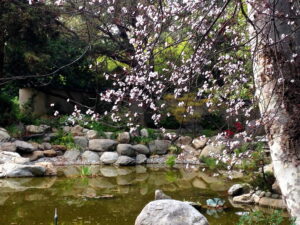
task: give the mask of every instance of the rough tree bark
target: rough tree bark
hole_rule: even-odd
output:
[[[281,0],[256,0],[247,4],[248,8],[249,16],[253,23],[250,27],[250,32],[252,37],[257,37],[252,43],[252,49],[254,58],[254,76],[256,88],[256,95],[259,102],[259,106],[263,119],[269,142],[275,175],[280,187],[285,201],[291,216],[296,217],[296,224],[300,224],[300,142],[300,32],[298,28],[300,24],[299,18],[296,14],[297,6],[292,10],[292,5],[297,1]]]

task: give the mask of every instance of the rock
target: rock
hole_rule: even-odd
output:
[[[10,138],[11,138],[6,129],[0,127],[0,142],[5,142],[10,140]]]
[[[123,133],[119,133],[117,137],[117,141],[120,143],[123,143],[128,144],[130,141],[130,136],[129,132],[121,132]]]
[[[67,161],[76,161],[78,158],[80,154],[80,151],[79,150],[73,149],[74,150],[69,150],[65,152],[64,157]]]
[[[261,193],[257,196],[261,197],[264,197],[266,193],[265,191],[261,191]]]
[[[187,136],[181,136],[176,140],[175,144],[180,147],[182,145],[187,145],[191,144],[193,139],[191,137]]]
[[[34,125],[29,125],[27,126],[26,127],[26,132],[34,134],[37,134],[44,133],[50,130],[51,128],[50,126],[46,125],[42,125],[38,126]]]
[[[0,151],[3,151],[16,152],[16,147],[15,143],[10,142],[6,142],[2,143],[0,141]]]
[[[171,142],[167,140],[153,140],[155,141],[151,141],[149,144],[150,153],[152,154],[156,154],[161,155],[167,154],[169,148],[171,144]]]
[[[56,138],[57,137],[57,133],[46,133],[44,136],[43,141],[48,142]]]
[[[0,165],[0,176],[1,178],[1,173],[4,174],[5,177],[25,177],[44,176],[46,171],[46,170],[43,166],[35,165],[24,165],[12,163],[6,163],[2,165]]]
[[[89,130],[88,132],[87,130],[86,136],[89,140],[93,139],[97,139],[99,136],[97,132],[98,131],[93,130]]]
[[[206,137],[199,137],[201,138],[196,138],[192,141],[192,145],[193,145],[195,149],[200,149],[204,148],[208,140]]]
[[[280,198],[280,195],[278,194],[273,194],[272,193],[271,198],[277,199]]]
[[[156,191],[155,189],[155,200],[168,199],[173,199],[171,197],[167,195],[161,190],[157,189]]]
[[[135,222],[135,225],[208,225],[207,219],[198,211],[194,208],[188,204],[180,201],[168,199],[159,200],[153,201],[147,204],[138,216]]]
[[[273,192],[278,194],[281,195],[281,190],[277,181],[276,180],[272,186],[272,188]]]
[[[258,204],[261,197],[256,194],[254,194],[253,197],[254,203],[257,204]]]
[[[266,192],[265,197],[266,197],[270,198],[272,194],[271,192]]]
[[[56,157],[57,156],[57,152],[55,150],[51,149],[49,150],[45,150],[44,152],[44,156],[47,157]]]
[[[33,151],[29,157],[30,161],[34,161],[40,158],[44,157],[44,152],[42,151],[34,151],[34,153]]]
[[[55,176],[57,175],[57,171],[53,164],[49,162],[38,162],[40,163],[36,163],[35,165],[44,167],[46,170],[44,175],[47,176]]]
[[[70,132],[71,132],[73,136],[83,136],[83,127],[79,126],[81,125],[76,125],[75,127],[71,127]]]
[[[210,154],[221,154],[223,149],[224,149],[225,146],[224,145],[212,143],[213,144],[206,145],[203,150],[202,150],[200,154],[200,158],[203,157],[208,157],[212,155]]]
[[[68,133],[72,132],[71,131],[71,127],[69,126],[63,126],[63,132]]]
[[[108,139],[112,139],[112,137],[114,133],[112,132],[104,132],[106,138]]]
[[[140,130],[140,135],[143,137],[149,137],[149,133],[147,129],[145,128],[144,128]]]
[[[146,163],[147,159],[146,155],[142,154],[138,154],[136,157],[136,163],[137,165],[144,164]]]
[[[46,143],[41,144],[43,145],[43,149],[45,150],[49,150],[52,149],[52,145],[51,144],[46,142]]]
[[[82,136],[75,136],[74,139],[74,143],[78,146],[83,149],[86,149],[88,146],[88,139],[86,137]]]
[[[244,194],[249,193],[252,187],[248,184],[244,183],[245,184],[235,184],[229,188],[231,189],[228,190],[228,194],[231,196],[236,196]]]
[[[132,147],[132,145],[130,144],[118,144],[117,147],[117,152],[121,155],[123,155],[132,157],[136,155],[136,153]]]
[[[278,208],[285,209],[286,207],[286,205],[282,199],[275,199],[266,197],[262,197],[259,201],[258,205],[259,204],[261,206],[274,208]]]
[[[17,140],[16,142],[15,140],[15,144],[18,152],[19,151],[25,153],[30,153],[38,149],[31,144],[27,142],[23,141],[21,141]]]
[[[0,164],[7,163],[11,163],[22,164],[27,163],[31,160],[29,158],[25,158],[20,156],[18,153],[14,152],[6,152],[2,151],[4,152],[0,152]]]
[[[144,154],[145,155],[149,155],[150,153],[150,152],[149,148],[145,145],[141,144],[136,144],[138,145],[133,145],[132,147],[136,153]]]
[[[274,174],[273,169],[273,164],[272,163],[264,166],[264,171],[265,173],[269,173]]]
[[[118,158],[118,153],[114,152],[105,152],[101,155],[100,159],[100,163],[101,162],[105,164],[112,164],[116,162]]]
[[[119,143],[113,140],[107,139],[94,139],[89,141],[89,150],[96,151],[102,151],[100,152],[109,151],[113,151],[115,150],[115,146]]]
[[[247,204],[253,204],[254,202],[254,198],[252,194],[250,193],[246,194],[245,194],[233,197],[233,201],[234,203]]]
[[[53,150],[58,151],[63,151],[63,152],[67,151],[67,147],[63,145],[54,145],[52,146]]]
[[[117,165],[124,166],[135,165],[135,160],[133,158],[126,156],[119,156],[117,161],[114,163]]]
[[[98,163],[100,162],[100,158],[98,154],[95,152],[90,151],[86,151],[82,154],[81,158],[82,156],[82,160],[88,163]]]

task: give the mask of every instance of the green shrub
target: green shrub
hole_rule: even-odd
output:
[[[210,157],[203,157],[205,156],[201,157],[201,161],[210,169],[212,170],[219,169],[224,169],[226,168],[226,164],[214,158]]]
[[[16,122],[18,113],[18,107],[12,99],[8,96],[4,94],[0,94],[0,126],[4,126],[9,125]]]
[[[73,136],[71,133],[67,133],[60,129],[60,131],[59,129],[56,136],[51,142],[51,144],[59,145],[63,145],[67,147],[67,149],[79,148],[80,150],[80,147],[75,144]]]
[[[176,162],[176,157],[172,155],[173,156],[169,156],[165,162],[167,166],[170,166],[168,167],[173,168]]]
[[[275,181],[276,179],[272,173],[252,173],[254,174],[250,174],[250,179],[249,183],[254,187],[258,187],[261,190],[267,191],[271,191],[272,189],[272,185]]]
[[[280,225],[284,222],[286,221],[283,216],[283,212],[279,210],[274,210],[272,214],[268,215],[265,213],[261,211],[256,211],[252,212],[247,215],[244,215],[240,218],[238,223],[236,224],[239,225],[254,225],[252,224],[261,225]],[[295,225],[295,223],[293,219],[289,219],[289,224],[291,225]]]
[[[173,154],[180,154],[182,151],[182,149],[176,145],[171,145],[168,150]]]

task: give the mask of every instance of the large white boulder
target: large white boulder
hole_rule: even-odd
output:
[[[12,163],[5,163],[0,166],[0,177],[26,177],[43,176],[45,175],[46,169],[44,166],[38,165],[24,165]]]
[[[195,208],[184,202],[168,199],[159,200],[153,201],[147,204],[138,216],[135,222],[135,225],[208,225],[207,219],[198,211]]]

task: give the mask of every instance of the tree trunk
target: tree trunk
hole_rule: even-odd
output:
[[[247,4],[248,8],[249,16],[253,23],[250,27],[250,33],[252,37],[257,37],[252,41],[254,80],[255,78],[256,94],[269,142],[274,169],[274,173],[281,189],[285,201],[291,216],[296,218],[296,224],[300,224],[300,144],[300,39],[300,31],[294,31],[300,24],[299,17],[296,13],[291,7],[296,1],[282,0],[258,0]],[[299,18],[293,20],[286,18]]]

